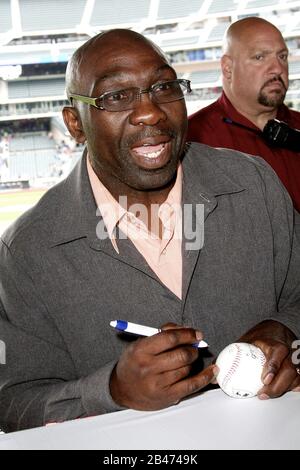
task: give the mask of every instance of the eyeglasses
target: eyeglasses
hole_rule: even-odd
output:
[[[100,97],[95,98],[69,93],[69,98],[72,105],[73,105],[73,100],[80,101],[95,107],[95,108],[112,112],[117,112],[135,109],[139,101],[142,94],[148,93],[152,101],[159,104],[168,103],[183,99],[186,94],[191,93],[191,83],[189,80],[181,79],[176,79],[155,84],[147,89],[142,89],[135,87],[103,93]]]

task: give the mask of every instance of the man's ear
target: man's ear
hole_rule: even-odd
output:
[[[86,139],[78,112],[74,107],[69,106],[65,106],[62,112],[64,121],[72,137],[79,143],[83,143],[87,140]]]
[[[221,61],[221,65],[222,73],[225,79],[229,81],[231,80],[232,74],[232,59],[228,54],[227,56],[226,54],[222,56]]]

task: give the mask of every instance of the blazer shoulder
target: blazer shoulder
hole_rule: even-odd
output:
[[[264,159],[259,156],[255,156],[230,149],[224,148],[216,148],[202,144],[193,142],[190,146],[190,160],[192,161],[192,165],[195,165],[200,173],[203,171],[213,173],[217,167],[218,171],[218,175],[221,172],[245,187],[248,187],[256,181],[272,180],[274,184],[282,186],[282,185],[277,175],[273,169]]]
[[[237,167],[247,167],[270,168],[270,166],[264,159],[259,156],[254,156],[246,153],[231,149],[219,147],[214,147],[204,144],[200,143],[192,142],[189,147],[193,159],[204,160],[213,164],[221,165],[225,168],[233,165]]]

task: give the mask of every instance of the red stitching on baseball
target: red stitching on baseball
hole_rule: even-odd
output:
[[[235,373],[237,370],[240,363],[241,355],[241,350],[238,344],[235,345],[237,351],[231,366],[224,379],[221,386],[225,388],[228,382]]]

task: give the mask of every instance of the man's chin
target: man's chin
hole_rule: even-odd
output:
[[[259,100],[258,100],[261,105],[271,108],[277,108],[283,104],[284,103],[285,95],[286,94],[279,94],[275,93],[277,94],[264,95],[259,97]]]
[[[175,181],[177,173],[178,162],[169,161],[167,165],[163,168],[156,169],[150,170],[141,170],[138,175],[134,178],[127,179],[127,185],[133,189],[140,191],[149,191],[162,190],[168,187]]]

